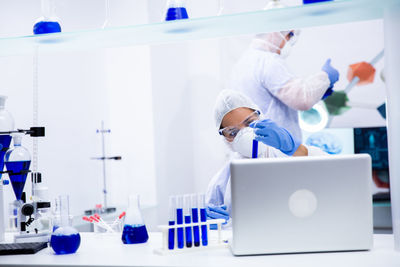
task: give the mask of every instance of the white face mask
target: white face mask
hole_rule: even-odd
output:
[[[229,145],[233,151],[237,152],[243,156],[247,158],[252,158],[252,154],[253,140],[255,137],[254,131],[253,129],[249,127],[244,127],[246,128],[241,129],[238,133],[233,141],[229,143]],[[266,145],[260,142],[258,144],[258,157],[263,157],[267,149]]]
[[[284,46],[280,51],[280,56],[283,58],[287,58],[289,55],[291,51],[292,47],[291,43],[287,42],[286,42]]]

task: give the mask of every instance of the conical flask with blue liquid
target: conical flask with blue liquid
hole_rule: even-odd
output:
[[[5,108],[5,104],[7,97],[8,96],[0,96],[0,132],[6,132],[13,131],[14,129],[14,121],[12,116]],[[9,148],[12,139],[11,135],[0,135],[0,171],[4,171],[4,158],[5,154]],[[0,180],[2,176],[2,173],[0,173]]]
[[[5,164],[17,201],[21,200],[22,193],[24,188],[25,184],[31,161],[31,157],[29,152],[26,148],[21,145],[22,138],[24,134],[22,133],[13,133],[12,137],[14,144],[14,148],[8,150],[4,157]]]
[[[129,195],[129,201],[128,208],[126,213],[125,222],[122,235],[122,240],[124,244],[134,244],[143,243],[147,242],[148,238],[148,233],[141,214],[140,210],[139,195]]]
[[[61,32],[61,28],[59,20],[56,15],[55,12],[55,0],[41,0],[42,17],[38,18],[34,25],[33,30],[34,35],[38,34],[45,34],[52,33]]]
[[[165,20],[167,21],[183,19],[188,19],[189,17],[186,8],[186,0],[168,0],[167,3],[167,8],[166,16]]]

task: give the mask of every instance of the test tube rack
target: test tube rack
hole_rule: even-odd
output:
[[[224,248],[228,246],[228,244],[222,240],[222,225],[226,221],[223,219],[212,219],[205,222],[187,223],[171,225],[159,225],[158,227],[162,233],[162,248],[155,249],[154,253],[161,255],[167,255],[180,253],[184,253],[193,251],[206,250],[220,248]],[[191,227],[193,230],[193,226],[198,226],[201,230],[201,226],[205,225],[207,226],[207,231],[208,243],[205,247],[200,241],[200,246],[196,246],[179,248],[177,246],[177,229],[180,228]],[[174,234],[174,249],[168,249],[169,233],[169,229],[175,229]],[[215,224],[217,225],[217,230],[212,230],[217,232],[216,239],[214,234],[210,238],[210,226]],[[200,230],[200,235],[202,234]]]

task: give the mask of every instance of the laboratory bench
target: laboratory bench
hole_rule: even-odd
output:
[[[81,233],[81,245],[76,254],[62,255],[55,255],[50,246],[32,255],[0,256],[0,266],[219,266],[241,266],[270,266],[277,267],[302,266],[306,267],[319,266],[330,267],[361,266],[366,267],[371,266],[400,267],[400,251],[394,251],[393,235],[382,234],[374,236],[374,248],[369,251],[314,253],[249,256],[233,256],[227,246],[213,249],[181,252],[174,254],[161,255],[154,253],[155,249],[161,248],[162,238],[161,233],[152,232],[148,242],[144,244],[124,245],[121,241],[121,234],[111,234]],[[229,236],[230,232],[225,231],[223,237]],[[6,238],[11,239],[12,235],[8,234]]]

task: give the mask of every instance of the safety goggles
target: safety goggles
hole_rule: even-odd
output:
[[[240,130],[246,127],[250,127],[248,126],[253,122],[260,119],[260,111],[256,110],[257,111],[252,112],[248,117],[239,124],[235,126],[229,126],[219,130],[219,134],[223,136],[229,141],[233,141],[236,136]]]

